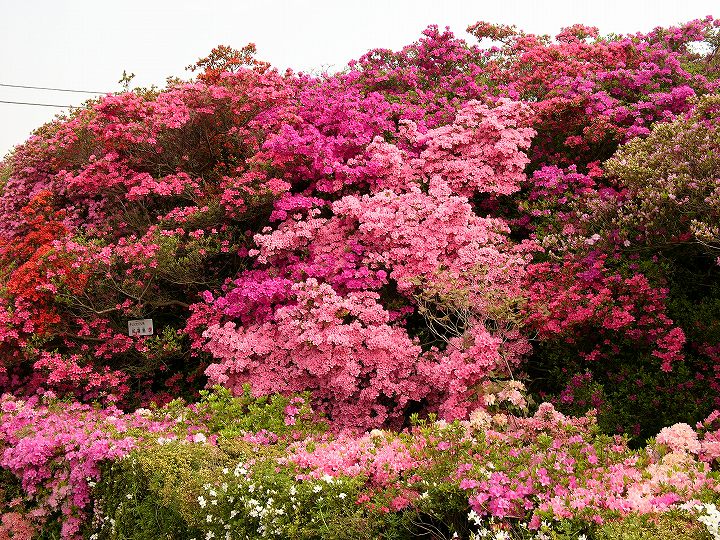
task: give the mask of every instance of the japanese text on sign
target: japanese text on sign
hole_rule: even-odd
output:
[[[128,332],[130,336],[144,336],[153,335],[153,323],[152,319],[142,319],[140,320],[132,320],[128,321]]]

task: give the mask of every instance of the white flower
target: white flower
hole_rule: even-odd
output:
[[[331,484],[334,482],[334,478],[331,476],[327,474],[324,474],[322,478],[322,480],[329,484]]]
[[[322,490],[322,486],[318,484],[313,487],[313,492],[316,493],[320,492]]]
[[[473,510],[471,510],[468,515],[468,520],[472,523],[478,526],[482,525],[482,520],[480,516]]]
[[[206,504],[207,504],[205,499],[202,495],[197,498],[198,502],[201,508],[205,508]]]
[[[339,498],[341,499],[345,499],[347,496],[347,494],[343,492],[339,494]]]
[[[192,438],[194,443],[203,443],[207,441],[207,439],[205,435],[201,432],[194,434]]]

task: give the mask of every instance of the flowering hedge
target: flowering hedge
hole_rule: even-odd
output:
[[[720,24],[710,17],[643,34],[602,37],[597,29],[576,24],[552,38],[480,21],[468,28],[474,43],[432,26],[402,51],[372,50],[337,74],[281,73],[255,58],[255,48],[218,47],[192,67],[197,76],[172,80],[165,89],[138,89],[98,98],[42,127],[0,163],[0,473],[6,481],[0,535],[131,535],[153,524],[131,521],[159,504],[171,529],[146,535],[286,535],[302,537],[342,535],[469,534],[562,535],[612,535],[618,518],[648,531],[670,516],[695,523],[699,504],[712,531],[716,432],[699,435],[690,428],[720,408],[719,159]],[[195,502],[170,491],[174,481],[211,491],[221,514],[198,513]],[[128,320],[152,318],[153,336],[128,335]],[[103,466],[116,479],[93,492]],[[144,491],[143,502],[127,497],[130,484]],[[280,489],[298,496],[277,506]],[[513,414],[487,415],[501,403]],[[263,500],[247,495],[263,484]],[[214,384],[226,389],[210,395],[204,389]]]
[[[567,417],[545,403],[531,417],[514,416],[496,407],[476,409],[466,421],[419,420],[404,432],[376,430],[362,434],[333,434],[317,423],[303,396],[256,402],[248,392],[240,399],[219,388],[194,406],[176,402],[158,410],[126,415],[113,411],[95,411],[91,417],[101,420],[94,432],[81,434],[70,422],[78,417],[76,410],[4,398],[4,423],[18,426],[33,417],[37,428],[16,431],[12,450],[5,452],[3,466],[22,476],[26,497],[10,502],[26,527],[46,527],[59,517],[63,537],[74,538],[80,528],[93,538],[224,538],[376,538],[381,536],[415,538],[432,529],[438,537],[504,535],[522,538],[604,537],[619,524],[641,519],[672,519],[696,530],[698,539],[716,516],[720,476],[712,469],[720,455],[719,412],[695,427],[680,423],[663,429],[644,449],[630,450],[625,437],[602,435],[593,416]],[[49,468],[68,471],[74,482],[43,474]],[[47,440],[62,441],[63,448],[48,446]]]

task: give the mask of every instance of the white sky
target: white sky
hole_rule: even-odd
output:
[[[397,49],[416,40],[427,25],[449,26],[456,34],[467,38],[465,27],[479,20],[515,25],[528,32],[555,35],[561,27],[576,23],[599,26],[601,33],[632,33],[712,15],[720,17],[718,0],[593,0],[368,0],[351,2],[342,0],[105,0],[0,0],[0,83],[117,92],[123,69],[136,74],[132,86],[163,85],[167,76],[188,77],[184,69],[220,43],[240,48],[249,42],[257,43],[258,57],[281,69],[315,71],[325,68],[338,69],[370,49],[380,47]],[[24,141],[33,129],[51,119],[60,109],[0,103],[0,158],[15,145]],[[79,106],[88,95],[0,87],[0,100]]]

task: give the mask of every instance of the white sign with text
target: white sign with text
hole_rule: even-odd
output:
[[[153,323],[152,319],[143,319],[139,320],[128,320],[128,331],[130,336],[146,336],[153,335]]]

